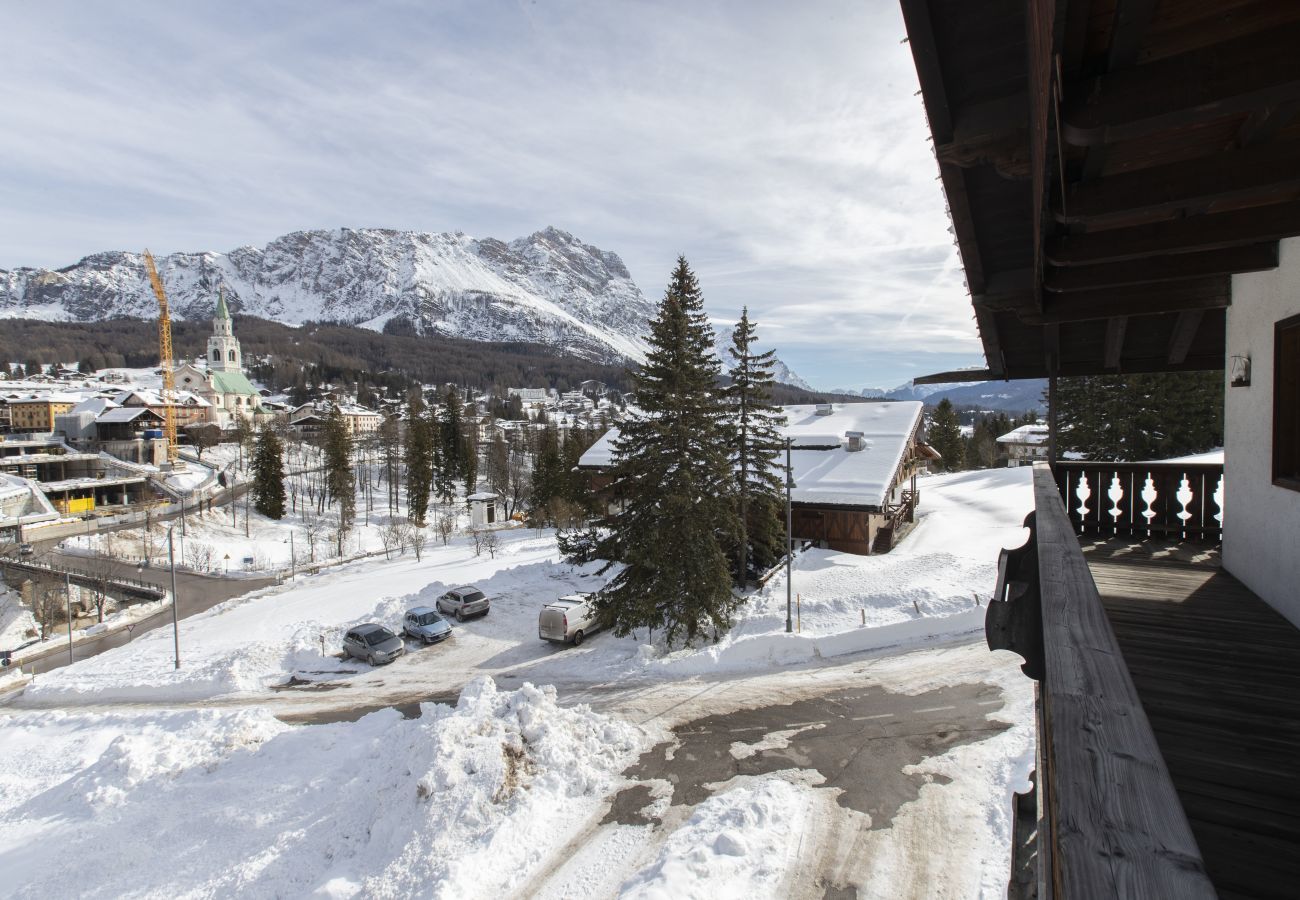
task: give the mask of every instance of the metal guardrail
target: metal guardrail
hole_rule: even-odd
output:
[[[151,583],[139,580],[114,576],[107,578],[100,575],[66,566],[5,559],[0,561],[0,566],[20,572],[61,581],[67,579],[78,586],[99,589],[101,584],[108,590],[145,601],[158,601],[168,596],[166,591]]]

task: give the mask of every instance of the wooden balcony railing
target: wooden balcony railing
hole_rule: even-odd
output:
[[[1034,789],[1013,803],[1014,836],[1010,897],[1065,898],[1214,898],[1216,894],[1101,601],[1051,470],[1040,462],[1034,472],[1036,511],[1025,520],[1031,536],[1025,546],[1000,553],[998,587],[986,615],[986,636],[990,649],[1009,649],[1026,658],[1022,670],[1037,682],[1037,763]],[[1037,815],[1016,815],[1027,807]]]
[[[1225,485],[1223,464],[1140,463],[1058,461],[1055,467],[1056,484],[1076,534],[1113,535],[1216,543],[1221,539]]]

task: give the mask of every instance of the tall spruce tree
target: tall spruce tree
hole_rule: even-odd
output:
[[[259,434],[252,464],[254,508],[261,514],[276,520],[283,518],[285,511],[285,492],[283,462],[283,444],[271,425],[264,425]]]
[[[323,431],[326,483],[330,498],[339,505],[339,538],[350,529],[355,516],[355,477],[352,465],[352,434],[337,404],[331,404],[324,422]]]
[[[948,471],[959,471],[965,467],[964,444],[957,416],[951,402],[945,397],[938,404],[931,414],[928,430],[928,443],[942,456],[944,469]]]
[[[784,538],[784,525],[780,518],[782,481],[778,467],[778,458],[783,445],[780,429],[785,423],[784,413],[772,402],[774,350],[754,353],[755,325],[749,320],[747,306],[733,332],[729,353],[732,363],[729,373],[731,383],[726,394],[730,409],[732,459],[737,478],[737,501],[740,535],[737,544],[736,577],[742,589],[749,583],[751,563],[760,570],[774,563]]]
[[[433,479],[433,436],[430,424],[425,414],[423,399],[419,390],[414,390],[408,398],[405,452],[405,464],[407,480],[407,494],[408,518],[419,528],[426,524],[427,514]]]
[[[638,410],[624,421],[615,444],[612,491],[623,500],[622,511],[609,520],[610,532],[601,547],[603,557],[625,564],[603,593],[600,602],[618,635],[642,627],[664,630],[669,644],[680,636],[689,641],[708,628],[726,628],[739,601],[733,593],[725,547],[733,544],[739,531],[726,423],[727,409],[717,383],[721,368],[713,348],[714,336],[704,311],[700,288],[684,257],[680,257],[650,332],[647,360],[633,376]]]
[[[465,447],[463,423],[463,402],[457,389],[453,386],[449,386],[444,397],[440,430],[441,457],[445,477],[449,480],[465,477]]]

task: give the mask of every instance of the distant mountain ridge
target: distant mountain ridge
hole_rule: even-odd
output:
[[[414,331],[478,340],[535,342],[593,359],[639,358],[645,348],[642,332],[656,305],[644,297],[618,255],[596,248],[552,227],[508,243],[493,239],[475,239],[463,234],[344,228],[331,231],[300,231],[277,238],[261,249],[246,246],[227,252],[178,252],[157,259],[174,315],[190,320],[211,317],[218,289],[224,292],[230,310],[296,326],[308,321],[332,321],[380,330],[393,319],[408,321]],[[112,251],[90,255],[74,265],[56,271],[25,268],[0,272],[0,317],[66,321],[91,321],[117,317],[154,318],[157,308],[139,252]]]
[[[920,400],[929,405],[934,405],[946,398],[957,407],[978,407],[984,409],[1019,413],[1031,410],[1046,412],[1043,396],[1047,383],[1043,378],[1011,381],[962,382],[918,385],[911,381],[890,390],[867,388],[859,390],[839,389],[831,393],[894,400]]]
[[[290,325],[319,321],[483,341],[513,341],[539,344],[601,363],[643,360],[649,323],[659,306],[642,294],[619,255],[584,243],[561,229],[549,227],[510,242],[462,234],[348,228],[294,232],[275,239],[261,249],[245,246],[226,252],[177,252],[157,259],[174,317],[186,320],[209,319],[220,289],[232,311]],[[141,253],[108,250],[58,270],[23,268],[0,272],[0,317],[83,322],[122,317],[152,319],[158,312]],[[776,379],[808,390],[808,384],[779,362]]]

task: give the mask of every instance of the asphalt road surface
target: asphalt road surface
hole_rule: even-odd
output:
[[[177,616],[182,619],[207,610],[222,602],[274,583],[274,579],[267,577],[245,577],[231,578],[199,575],[177,571],[176,579],[178,596]],[[162,606],[157,613],[126,628],[98,637],[83,639],[73,646],[72,661],[82,660],[127,643],[141,634],[172,623],[172,613],[169,606]],[[153,567],[137,570],[137,565],[115,561],[108,561],[114,577],[146,582],[171,591],[171,573],[167,567]],[[67,644],[39,655],[24,659],[21,664],[25,671],[45,672],[70,664]],[[87,570],[91,559],[83,555],[66,554],[51,547],[41,546],[33,557],[34,561]],[[106,561],[96,557],[94,563],[97,568]]]

